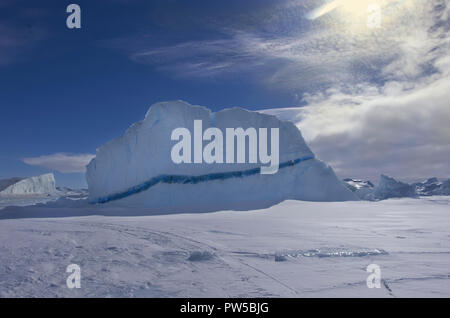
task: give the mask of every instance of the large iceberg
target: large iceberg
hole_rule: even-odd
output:
[[[331,167],[318,160],[307,146],[300,132],[294,124],[286,121],[281,121],[274,116],[253,112],[240,108],[226,109],[215,113],[204,107],[191,105],[182,101],[154,103],[149,109],[144,120],[134,124],[120,137],[109,142],[97,149],[96,157],[88,164],[86,175],[89,191],[89,200],[94,203],[146,207],[153,211],[174,212],[188,212],[213,211],[227,209],[245,210],[266,207],[288,199],[318,201],[333,201],[356,200],[356,196],[343,185],[337,178]],[[262,174],[265,165],[260,162],[222,163],[175,163],[172,159],[171,154],[176,143],[171,137],[174,129],[183,127],[195,133],[194,121],[201,121],[203,130],[213,127],[223,131],[229,128],[242,128],[246,130],[252,127],[256,130],[278,128],[279,134],[279,160],[278,171],[273,174]],[[249,147],[245,152],[246,158],[250,158],[252,152]],[[227,157],[228,148],[223,146],[223,157]],[[200,140],[201,146],[205,147],[210,141]],[[274,149],[271,139],[266,136],[270,141],[267,147]],[[236,144],[230,151],[236,152]]]
[[[54,174],[52,173],[42,175],[33,177],[25,178],[15,178],[0,180],[0,195],[15,195],[38,194],[51,194],[56,192]]]

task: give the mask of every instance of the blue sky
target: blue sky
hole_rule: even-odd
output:
[[[149,106],[158,101],[181,99],[216,110],[238,105],[253,110],[284,107],[306,106],[302,130],[314,150],[342,175],[351,176],[372,177],[383,170],[397,172],[398,166],[390,166],[385,163],[413,157],[399,177],[419,177],[435,174],[450,176],[445,160],[450,153],[448,146],[448,96],[444,94],[448,80],[449,9],[447,1],[376,0],[382,10],[382,27],[373,29],[366,27],[367,11],[353,0],[342,0],[336,9],[311,19],[308,13],[331,1],[311,0],[184,1],[180,0],[142,1],[135,0],[93,1],[46,1],[0,0],[0,135],[0,178],[55,172],[58,184],[66,186],[86,186],[81,167],[98,146],[122,134],[132,123],[142,119]],[[66,28],[66,8],[71,2],[81,6],[82,29]],[[369,171],[368,158],[374,158],[382,150],[395,154]],[[372,120],[382,129],[386,127],[390,137],[368,129]],[[424,109],[423,101],[431,97],[439,96],[430,109]],[[417,171],[423,165],[434,165],[429,170]],[[419,126],[425,110],[428,119]],[[375,115],[370,120],[364,116],[372,111]],[[430,162],[430,151],[436,161]]]

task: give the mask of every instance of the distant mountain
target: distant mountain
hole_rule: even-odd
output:
[[[374,189],[372,195],[375,200],[381,200],[391,198],[414,197],[418,196],[415,190],[414,186],[398,181],[391,177],[385,175],[381,175],[378,185]]]
[[[437,178],[433,177],[426,180],[422,182],[414,183],[413,185],[415,188],[417,194],[422,196],[441,195],[450,195],[450,179],[446,180],[447,181],[440,182]]]
[[[370,181],[366,181],[348,178],[343,179],[344,184],[362,200],[382,200],[390,198],[415,197],[421,196],[442,195],[450,195],[450,179],[440,182],[437,178],[433,177],[421,182],[409,184],[398,181],[389,176],[381,175],[378,185],[374,186]]]

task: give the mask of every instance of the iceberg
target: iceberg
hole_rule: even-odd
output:
[[[88,185],[90,202],[97,204],[113,204],[131,207],[145,207],[152,211],[165,212],[190,212],[215,211],[227,209],[244,210],[267,207],[287,199],[317,201],[336,201],[357,200],[357,197],[338,180],[332,168],[316,158],[305,142],[298,128],[290,122],[281,121],[274,116],[250,111],[240,108],[232,108],[214,112],[202,106],[193,106],[183,101],[158,102],[150,107],[143,120],[134,124],[121,136],[99,147],[96,152],[96,156],[87,166],[86,177]],[[194,122],[201,120],[205,133],[210,128],[222,131],[232,128],[244,131],[259,131],[276,129],[279,135],[278,154],[278,170],[272,174],[263,174],[263,169],[268,166],[261,162],[245,160],[206,163],[202,161],[188,160],[181,162],[172,160],[173,148],[177,141],[173,140],[172,132],[178,128],[195,131]],[[214,151],[223,151],[223,158],[227,158],[230,151],[239,158],[239,150],[236,142],[233,148],[218,148]],[[205,139],[187,144],[200,143],[199,149],[211,149],[206,145],[213,142]],[[244,153],[246,158],[252,158],[253,151],[249,145],[251,137],[247,136],[248,146]],[[271,141],[266,150],[274,150],[273,138],[265,138]]]
[[[393,178],[382,174],[380,177],[378,185],[374,188],[372,192],[365,196],[366,199],[373,200],[382,200],[390,198],[397,198],[410,197],[412,198],[417,197],[416,190],[415,186],[405,183],[398,181]]]
[[[26,178],[12,178],[8,179],[0,180],[0,195],[18,195],[41,194],[51,194],[56,192],[54,174],[52,173]]]

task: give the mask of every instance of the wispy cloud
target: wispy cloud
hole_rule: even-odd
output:
[[[137,45],[128,43],[130,59],[136,62],[152,65],[161,71],[166,72],[176,77],[200,78],[226,76],[230,74],[241,74],[268,86],[310,93],[344,83],[350,85],[363,82],[371,82],[382,86],[386,81],[397,80],[409,80],[432,72],[431,66],[434,59],[445,53],[444,47],[448,41],[444,22],[448,15],[448,5],[444,0],[424,1],[420,0],[400,1],[391,1],[379,0],[382,10],[382,27],[373,29],[367,26],[367,13],[364,6],[356,15],[346,12],[334,11],[313,21],[308,20],[304,17],[313,3],[319,5],[323,1],[306,1],[310,4],[306,7],[303,1],[280,2],[279,10],[275,10],[270,22],[273,26],[273,32],[233,28],[219,31],[223,35],[207,40],[196,41],[192,40],[164,46],[155,46],[146,38],[136,39]]]
[[[91,154],[76,154],[57,153],[53,154],[36,157],[23,158],[22,161],[27,164],[35,166],[39,166],[44,167],[51,170],[55,170],[64,173],[81,173],[86,171],[86,165],[96,156]]]
[[[186,77],[205,77],[214,76],[219,74],[224,75],[231,72],[250,70],[262,62],[257,56],[263,54],[264,48],[260,47],[263,43],[257,38],[249,34],[238,32],[228,38],[213,40],[185,42],[165,47],[160,47],[152,49],[144,49],[130,54],[130,58],[134,61],[141,63],[156,65],[160,70],[169,72],[177,76]]]

